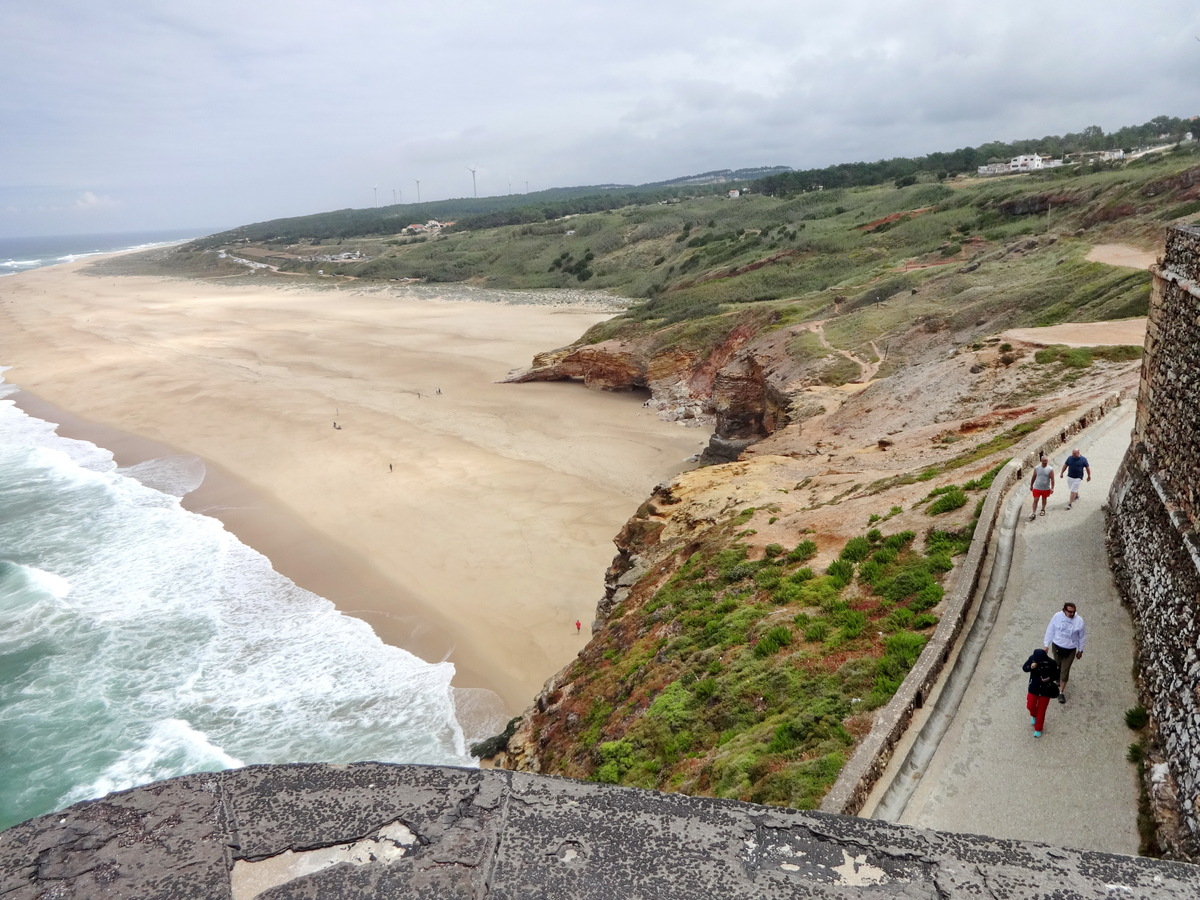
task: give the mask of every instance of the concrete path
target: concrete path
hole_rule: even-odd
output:
[[[1080,501],[1068,512],[1065,479],[1058,482],[1046,516],[1029,522],[1028,482],[1015,489],[1025,496],[1007,588],[999,615],[958,713],[899,821],[920,827],[1046,842],[1075,848],[1136,855],[1138,847],[1136,770],[1124,757],[1135,735],[1124,723],[1124,713],[1137,702],[1131,671],[1133,650],[1132,625],[1111,578],[1104,542],[1104,504],[1112,479],[1128,445],[1136,404],[1127,399],[1122,407],[1076,438],[1075,444],[1091,462],[1093,480],[1082,485]],[[1025,703],[1027,679],[1020,666],[1042,642],[1047,622],[1066,600],[1075,601],[1088,629],[1084,657],[1073,664],[1067,703],[1051,702],[1042,738],[1034,739]],[[1070,450],[1069,445],[1051,461],[1057,474]]]

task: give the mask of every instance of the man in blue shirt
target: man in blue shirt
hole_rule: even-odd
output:
[[[1067,509],[1071,509],[1073,504],[1078,500],[1080,487],[1086,472],[1087,482],[1091,480],[1090,466],[1086,457],[1082,456],[1078,448],[1074,448],[1064,463],[1060,476],[1066,474],[1070,496]]]

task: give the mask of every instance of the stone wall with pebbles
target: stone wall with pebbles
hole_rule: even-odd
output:
[[[1159,824],[1177,823],[1178,828],[1163,828],[1160,837],[1173,853],[1193,859],[1200,858],[1200,552],[1196,513],[1200,506],[1200,226],[1181,226],[1171,230],[1162,262],[1152,269],[1154,275],[1135,429],[1130,446],[1109,496],[1108,540],[1117,583],[1133,612],[1138,648],[1137,668],[1143,701],[1151,715],[1152,743],[1160,749],[1164,764],[1151,767],[1150,795],[1163,812]]]

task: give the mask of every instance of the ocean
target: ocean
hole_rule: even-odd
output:
[[[477,709],[482,692],[452,688],[453,665],[429,662],[382,642],[369,626],[275,572],[267,558],[237,540],[218,520],[183,509],[180,499],[200,484],[205,470],[196,458],[167,458],[120,469],[107,449],[57,435],[53,424],[27,415],[8,397],[19,388],[0,379],[0,829],[85,799],[169,777],[258,763],[379,761],[475,766],[467,744],[497,730],[494,711]],[[472,720],[475,733],[465,734],[459,718]]]
[[[0,277],[43,266],[73,261],[91,255],[131,249],[145,249],[171,243],[182,242],[203,236],[210,232],[203,229],[148,231],[102,234],[0,238]]]

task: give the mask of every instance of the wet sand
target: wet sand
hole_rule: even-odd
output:
[[[595,392],[576,384],[498,384],[510,369],[528,364],[534,353],[567,344],[610,313],[587,308],[404,297],[402,291],[350,285],[332,291],[271,282],[228,282],[87,274],[85,262],[0,278],[0,363],[12,367],[4,377],[27,392],[19,399],[32,414],[64,423],[64,432],[112,448],[123,464],[166,453],[199,456],[210,469],[204,485],[187,499],[189,508],[215,515],[289,577],[370,623],[383,639],[431,661],[447,658],[457,666],[455,686],[495,691],[510,714],[525,708],[544,681],[582,648],[613,552],[612,538],[656,483],[676,473],[706,442],[707,432],[660,421],[633,395]]]

